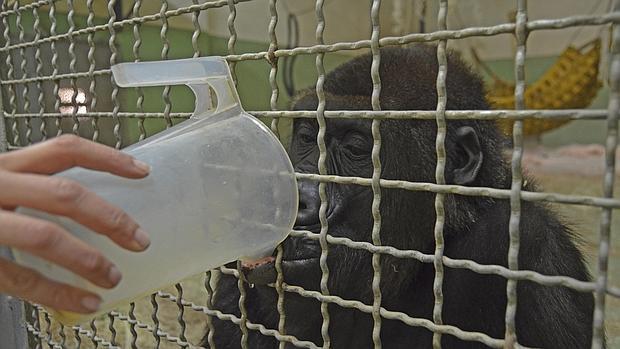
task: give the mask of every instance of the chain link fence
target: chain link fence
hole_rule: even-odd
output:
[[[410,326],[421,326],[433,332],[435,345],[439,346],[441,335],[447,334],[493,347],[520,347],[515,336],[516,286],[518,281],[527,280],[549,286],[560,286],[595,294],[592,348],[602,348],[607,297],[620,298],[620,288],[608,283],[612,210],[620,208],[620,200],[613,196],[620,102],[620,26],[620,3],[603,15],[582,15],[563,18],[529,20],[526,0],[516,0],[516,22],[451,30],[447,26],[447,0],[440,0],[436,31],[381,38],[380,12],[381,0],[373,0],[370,13],[372,30],[369,39],[350,42],[325,43],[324,0],[316,0],[316,45],[282,48],[275,33],[279,18],[275,0],[262,1],[269,8],[268,45],[249,52],[238,53],[235,21],[243,0],[193,1],[193,5],[173,8],[163,0],[159,12],[144,13],[142,0],[135,0],[131,9],[122,10],[119,2],[107,1],[107,18],[102,18],[96,9],[102,2],[86,0],[87,16],[76,16],[74,0],[8,1],[4,0],[0,12],[2,27],[1,48],[0,151],[9,151],[65,133],[72,133],[120,148],[145,138],[190,116],[194,103],[182,96],[188,92],[176,88],[120,90],[111,78],[110,66],[121,61],[168,59],[179,39],[170,37],[169,20],[190,14],[194,30],[183,38],[191,43],[191,50],[175,51],[175,58],[224,53],[205,48],[204,32],[198,16],[214,8],[229,8],[226,59],[243,89],[242,63],[258,62],[267,74],[270,88],[269,110],[250,112],[270,124],[277,134],[294,118],[316,118],[320,127],[318,144],[321,151],[318,174],[298,174],[298,179],[318,181],[322,208],[327,206],[325,191],[327,183],[350,184],[371,187],[374,194],[372,243],[332,236],[324,224],[319,234],[308,231],[293,231],[292,235],[319,241],[321,248],[322,287],[319,293],[284,283],[280,268],[275,286],[280,302],[289,292],[320,301],[323,320],[322,341],[329,343],[329,305],[333,304],[371,314],[374,322],[372,336],[376,348],[380,347],[381,319],[394,319]],[[34,304],[26,304],[22,315],[15,300],[8,298],[0,301],[0,331],[15,334],[15,339],[0,338],[0,347],[29,346],[39,348],[90,347],[97,348],[130,347],[196,348],[201,334],[212,325],[211,319],[215,317],[238,324],[245,335],[250,329],[297,347],[318,348],[316,344],[298,339],[284,332],[285,313],[283,306],[277,306],[280,319],[277,329],[250,322],[243,304],[245,292],[239,280],[241,315],[225,314],[210,307],[219,272],[240,277],[237,270],[223,267],[131,304],[94,321],[87,327],[66,327],[57,322],[42,308]],[[516,110],[470,111],[446,111],[446,74],[437,75],[438,104],[435,111],[400,111],[380,110],[379,48],[421,42],[437,42],[439,71],[446,71],[446,42],[463,38],[496,36],[509,33],[516,38],[515,73]],[[524,102],[525,76],[525,57],[528,33],[542,30],[554,30],[581,26],[609,26],[613,28],[610,58],[608,110],[526,110]],[[523,119],[607,119],[604,191],[602,197],[522,191]],[[598,272],[592,282],[518,269],[520,206],[522,199],[601,208]],[[446,185],[444,180],[446,122],[455,119],[513,119],[512,185],[509,190]],[[511,200],[509,267],[479,264],[473,261],[453,259],[443,255],[443,200],[448,193]],[[468,269],[478,273],[498,275],[507,279],[506,338],[493,338],[486,334],[465,331],[442,322],[442,284],[444,267]],[[379,124],[385,119],[431,119],[437,122],[437,183],[418,183],[381,178]],[[379,209],[382,188],[395,188],[412,191],[426,191],[436,194],[435,252],[431,254],[380,245],[381,217]],[[381,254],[433,263],[435,271],[433,320],[416,318],[382,307],[379,283],[381,277],[380,258]],[[370,50],[373,58],[372,78],[373,84],[372,111],[326,111],[321,82],[325,77],[325,54],[358,49]],[[371,119],[374,142],[372,154],[372,178],[328,176],[325,161],[325,120],[329,118],[352,118]],[[329,274],[326,259],[329,245],[343,245],[348,248],[366,250],[373,254],[372,305],[331,295],[326,285]],[[284,111],[279,104],[280,92],[278,62],[289,57],[315,56],[319,105],[317,111]],[[144,43],[146,34],[160,39],[158,55]],[[325,211],[321,209],[321,221],[326,222]],[[282,252],[279,248],[277,263],[281,261]]]

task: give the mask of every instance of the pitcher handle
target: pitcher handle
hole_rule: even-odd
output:
[[[173,60],[119,63],[111,67],[112,74],[117,85],[123,87],[141,87],[175,85],[188,85],[195,95],[195,107],[192,118],[199,118],[214,114],[236,107],[242,108],[226,59],[217,56],[205,57]],[[217,96],[217,105],[214,111],[210,111],[211,101],[210,86]]]

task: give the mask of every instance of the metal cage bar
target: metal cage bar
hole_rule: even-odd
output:
[[[118,54],[116,46],[116,30],[113,25],[116,20],[116,13],[114,8],[116,4],[116,0],[112,0],[107,3],[108,21],[106,27],[110,35],[108,42],[108,46],[111,53],[109,60],[109,65],[114,65],[116,62]],[[120,149],[122,145],[122,141],[120,133],[121,121],[117,114],[120,109],[120,103],[118,99],[118,88],[116,85],[112,76],[110,76],[110,81],[113,87],[111,97],[113,105],[112,116],[115,122],[113,129],[113,132],[116,140],[115,147],[116,149]],[[117,333],[115,327],[115,318],[112,314],[108,314],[108,328],[112,335],[110,344],[115,345]],[[74,108],[73,112],[75,113],[77,108]],[[74,97],[76,94],[74,88]],[[92,75],[94,73],[88,72]]]
[[[15,86],[12,84],[8,86],[8,99],[9,97],[8,105],[11,115],[13,115],[17,112],[16,95]],[[18,124],[17,120],[12,120],[11,130],[13,138],[11,142],[6,144],[7,146],[14,145],[18,145],[19,139]],[[7,67],[7,80],[11,80],[14,79],[14,67],[11,53],[6,55],[5,63]],[[3,17],[2,20],[4,29],[3,34],[5,42],[5,46],[3,47],[8,47],[11,43],[11,39],[9,33],[9,28],[10,30],[8,19],[7,17]],[[3,11],[8,9],[8,3],[3,0],[2,7]]]
[[[205,274],[205,279],[204,286],[206,294],[206,308],[211,309],[213,308],[212,304],[213,290],[211,286],[212,272],[208,270]],[[213,319],[212,315],[207,314],[206,325],[206,332],[207,342],[211,348],[215,349],[214,336],[215,332],[213,323]]]
[[[468,29],[439,31],[428,33],[417,33],[394,37],[384,37],[379,40],[379,46],[403,45],[415,42],[429,42],[441,40],[459,39],[477,36],[495,36],[501,34],[509,34],[514,33],[516,27],[514,23],[506,23],[493,26],[466,28]],[[584,15],[553,19],[543,19],[529,21],[526,27],[527,31],[561,29],[577,26],[595,26],[620,22],[620,14],[614,12],[609,14],[600,16],[594,15]],[[365,48],[370,48],[370,40],[360,40],[353,42],[341,42],[333,44],[320,44],[308,47],[298,47],[291,49],[282,49],[275,52],[277,57],[307,54],[325,53],[346,50],[355,50]],[[174,10],[166,11],[163,16],[172,17],[201,10],[226,6],[228,0],[220,0],[181,8]],[[44,38],[36,42],[33,41],[9,45],[0,49],[0,52],[6,52],[24,47],[30,47],[52,41],[65,40],[69,34],[65,33]],[[162,13],[127,19],[112,23],[113,28],[120,28],[137,23],[143,23],[161,20]],[[230,55],[226,58],[232,61],[264,59],[268,52],[259,52],[236,55]],[[71,35],[84,35],[90,32],[105,31],[110,29],[105,25],[97,25],[97,26],[76,30]],[[0,17],[6,17],[13,12],[2,12]],[[247,2],[253,0],[234,0],[235,3]]]
[[[278,41],[276,31],[278,21],[277,0],[269,0],[270,21],[268,27],[268,33],[270,42],[268,52],[272,53],[268,56],[273,58],[269,60],[270,67],[269,76],[269,83],[271,88],[270,107],[270,111],[278,111],[277,103],[279,95],[279,89],[277,81],[278,67],[278,59],[273,54],[278,48]],[[285,293],[283,288],[284,278],[282,266],[283,250],[282,246],[278,246],[276,250],[275,268],[277,273],[275,286],[277,297],[276,309],[278,313],[278,322],[277,329],[280,334],[285,335],[286,333]],[[271,129],[276,136],[280,137],[279,126],[280,118],[272,118],[271,125]],[[279,345],[279,349],[285,349],[285,342],[280,341]],[[236,40],[236,34],[233,27],[231,31],[231,40],[234,32]],[[234,14],[231,11],[231,16]]]
[[[56,136],[61,135],[62,131],[61,124],[60,103],[59,88],[60,90],[59,82],[56,78],[58,74],[58,52],[56,46],[56,42],[51,41],[50,44],[50,48],[52,55],[51,59],[52,71],[51,75],[53,84],[54,106],[54,112],[59,114],[56,117],[54,124],[56,128]],[[50,27],[50,36],[54,36],[57,35],[56,29],[57,27],[56,12],[56,8],[55,3],[53,0],[49,5],[50,7],[48,15],[51,24]]]
[[[446,156],[445,141],[447,130],[445,115],[447,100],[446,80],[448,74],[446,49],[447,45],[447,40],[440,40],[437,46],[437,54],[438,67],[436,81],[437,98],[436,113],[436,124],[437,128],[435,146],[437,159],[435,173],[435,180],[438,185],[446,185],[445,174]],[[435,193],[435,209],[436,217],[434,227],[435,250],[434,255],[434,266],[435,272],[433,284],[434,305],[433,310],[433,323],[439,325],[443,325],[442,311],[443,307],[443,278],[444,269],[442,257],[444,253],[445,195],[444,193]],[[447,30],[448,0],[440,0],[437,18],[438,22],[438,30]],[[437,349],[441,349],[441,333],[434,331],[432,342],[433,348]]]
[[[319,128],[317,136],[317,144],[320,152],[318,162],[318,166],[319,174],[323,175],[327,174],[326,160],[327,154],[325,140],[326,128],[326,124],[324,115],[326,103],[325,94],[323,88],[325,78],[324,57],[324,53],[318,53],[316,56],[316,67],[318,75],[316,86],[316,94],[318,99],[317,110],[317,120]],[[329,273],[329,268],[327,263],[328,251],[329,248],[327,240],[328,230],[328,224],[326,213],[328,208],[327,193],[327,183],[319,183],[319,194],[320,198],[319,219],[321,225],[319,243],[320,241],[321,253],[319,259],[320,268],[322,273],[320,283],[321,294],[329,295],[328,283]],[[331,340],[329,334],[330,317],[327,302],[321,302],[321,313],[323,320],[321,328],[321,334],[323,342],[322,347],[326,349],[330,348],[331,344]],[[315,11],[317,19],[316,34],[316,40],[319,45],[324,44],[324,39],[325,19],[323,10],[324,0],[316,0]]]
[[[0,153],[8,151],[8,145],[9,145],[7,137],[7,128],[6,128],[8,120],[5,116],[5,111],[3,99],[3,96],[0,92]],[[5,40],[8,35],[8,28],[6,18],[3,18],[3,26],[5,26],[4,34]],[[0,0],[0,6],[3,10],[6,4],[6,1]],[[11,86],[9,86],[9,90],[13,90]],[[6,43],[8,46],[9,42],[7,39]],[[0,81],[3,79],[0,75]]]
[[[167,37],[168,27],[168,18],[165,14],[168,9],[168,0],[161,0],[160,19],[161,17],[162,24],[160,32],[160,38],[162,42],[161,60],[167,60],[169,51],[170,45],[169,41]],[[164,103],[164,118],[166,122],[166,128],[173,126],[172,120],[170,117],[170,112],[172,107],[172,103],[170,97],[170,85],[165,85],[163,91],[162,96]]]
[[[108,46],[111,53],[109,61],[110,66],[115,64],[118,55],[116,45],[116,29],[114,25],[116,21],[116,15],[114,10],[114,6],[117,0],[110,0],[107,7],[109,18],[106,28],[108,29],[110,36],[108,42]],[[122,145],[122,141],[120,133],[121,123],[118,114],[120,107],[118,99],[118,87],[115,83],[113,78],[111,75],[110,79],[113,89],[111,97],[113,103],[112,118],[114,119],[115,123],[113,131],[116,141],[115,146],[116,149],[120,149]]]
[[[47,124],[47,120],[40,117],[45,111],[45,106],[44,101],[45,95],[42,82],[37,82],[36,84],[39,95],[37,99],[38,105],[38,114],[37,118],[41,123],[39,130],[41,134],[41,139],[44,140],[47,138],[47,132],[46,128]],[[32,15],[34,19],[33,29],[35,33],[33,41],[39,40],[42,34],[40,28],[40,18],[37,7],[33,7],[32,11]],[[42,75],[43,64],[41,56],[41,50],[38,45],[35,49],[35,60],[36,68],[35,73],[37,77]]]
[[[78,111],[77,98],[78,91],[75,77],[70,77],[71,99],[70,98],[71,105],[71,118],[73,123],[72,128],[72,132],[77,135],[79,135],[79,129],[80,123],[77,116]],[[75,53],[75,38],[71,35],[69,35],[69,45],[68,52],[70,57],[69,70],[69,74],[73,75],[76,71],[77,57]],[[67,19],[69,26],[68,34],[72,33],[75,29],[76,25],[74,19],[75,14],[73,0],[67,0],[67,5],[69,10],[67,15]]]
[[[97,86],[94,76],[94,72],[96,67],[94,33],[90,33],[87,37],[87,41],[89,49],[87,54],[87,58],[89,63],[89,95],[91,99],[89,108],[91,111],[95,111],[97,107],[96,85]],[[87,26],[93,26],[95,15],[93,8],[93,4],[94,0],[87,0],[88,15],[87,20]],[[96,142],[98,140],[100,131],[97,117],[93,117],[91,120],[91,125],[93,129],[93,134],[91,139]]]
[[[371,207],[371,212],[373,219],[371,237],[373,245],[381,245],[381,215],[380,211],[381,195],[380,179],[382,170],[380,157],[381,145],[381,137],[380,126],[381,120],[372,120],[371,128],[373,143],[371,154],[373,169],[371,184],[373,195]],[[380,96],[381,92],[381,85],[380,68],[381,56],[379,47],[380,29],[380,19],[379,17],[381,2],[380,0],[373,0],[371,7],[371,24],[372,28],[371,37],[371,49],[372,59],[370,73],[373,86],[371,97],[371,104],[373,111],[377,111],[381,110]],[[373,296],[372,313],[373,322],[372,337],[374,348],[379,349],[382,347],[381,340],[381,317],[380,313],[382,297],[381,288],[381,276],[382,266],[380,254],[373,253],[371,263],[372,263],[373,275],[371,284]]]
[[[138,349],[138,335],[136,323],[136,303],[132,301],[129,305],[129,330],[131,333],[132,339],[130,344],[132,349]],[[140,23],[133,24],[133,40],[132,51],[135,62],[140,62],[140,48],[142,45],[142,37],[140,34]],[[138,96],[136,99],[136,109],[140,112],[144,112],[144,92],[141,87],[137,87],[136,92]],[[140,133],[138,137],[138,141],[142,141],[146,136],[146,130],[144,126],[144,122],[146,118],[142,116],[138,118],[138,129]],[[94,95],[95,91],[94,77],[91,77],[90,94],[92,98],[90,108],[91,112],[95,110],[97,100]],[[132,17],[139,17],[142,4],[142,0],[135,0],[131,12]],[[93,118],[93,142],[97,139],[99,134],[99,130],[97,120],[99,118]],[[89,51],[89,58],[94,52],[94,42],[88,41]],[[94,59],[89,59],[91,64],[89,72],[92,74],[95,70],[94,63]],[[88,18],[92,20],[90,15],[92,12],[92,7],[89,6]],[[92,326],[93,332],[97,329],[93,320]],[[93,23],[88,23],[89,28],[95,25]],[[88,3],[92,5],[92,0],[88,0]],[[89,39],[92,39],[92,34],[89,34]]]
[[[235,27],[235,21],[237,14],[234,0],[228,0],[229,14],[227,20],[227,24],[230,35],[227,44],[228,53],[234,56],[235,52],[235,46],[237,39],[237,35]],[[229,65],[233,79],[237,85],[237,79],[236,75],[235,62],[229,62]]]
[[[135,23],[133,26],[133,30],[134,44],[132,47],[133,50],[134,62],[140,62],[140,49],[142,44],[142,40],[140,31],[141,25],[140,23]],[[137,87],[136,90],[138,96],[136,100],[136,105],[137,109],[140,113],[144,113],[144,92],[141,87]],[[143,116],[139,117],[138,124],[139,131],[140,133],[139,137],[139,141],[143,140],[147,135],[144,123],[146,118]],[[142,0],[135,0],[132,12],[133,17],[139,17],[142,4]],[[94,107],[90,109],[94,111]]]
[[[412,43],[459,39],[478,36],[495,36],[501,34],[513,34],[516,29],[514,22],[484,27],[475,27],[458,30],[448,30],[425,33],[417,33],[394,37],[384,37],[379,40],[379,46],[400,46]],[[613,12],[607,15],[597,16],[576,16],[553,19],[544,19],[528,21],[525,29],[529,32],[541,30],[557,30],[577,26],[598,26],[620,22],[620,13]],[[371,40],[361,40],[354,42],[341,42],[333,44],[321,44],[305,47],[301,46],[290,49],[279,49],[273,52],[276,58],[298,55],[312,55],[347,50],[357,50],[371,47]],[[200,9],[217,8],[225,5],[221,0],[202,4],[198,6],[190,6],[162,13],[112,22],[112,28],[120,28],[138,23],[161,20],[162,16],[168,18]],[[68,34],[64,33],[47,37],[40,40],[5,46],[0,48],[0,52],[6,52],[26,47],[30,47],[60,40],[67,39]],[[260,60],[268,58],[269,51],[239,54],[230,54],[225,57],[229,62],[235,62],[247,60]],[[73,31],[72,36],[86,35],[92,32],[111,30],[107,25],[99,25]],[[103,69],[93,72],[97,74],[110,74],[110,69]],[[20,80],[10,80],[3,82],[12,84],[23,82]],[[47,79],[51,77],[39,77],[32,80]],[[234,0],[235,3],[248,1],[252,0]],[[79,77],[86,77],[83,72]],[[0,18],[7,18],[4,16],[0,13]]]
[[[445,110],[445,120],[512,120],[535,119],[547,119],[558,120],[562,119],[577,120],[607,120],[607,110],[599,109],[582,110],[578,109],[561,109],[545,110],[538,110]],[[418,110],[392,110],[372,111],[333,110],[324,112],[325,119],[374,119],[385,120],[389,119],[406,120],[434,120],[436,116],[436,111]],[[290,111],[286,110],[264,111],[249,111],[253,116],[268,118],[292,119],[303,118],[316,118],[316,111]],[[5,119],[16,119],[28,117],[55,118],[67,115],[59,113],[18,113],[12,114],[4,111]],[[165,113],[155,112],[143,112],[120,112],[116,114],[120,117],[129,119],[134,118],[163,118]],[[85,117],[113,117],[111,112],[91,112],[80,113]],[[174,118],[188,118],[193,114],[189,112],[171,112],[170,116]],[[1,81],[0,85],[12,85]],[[15,80],[14,84],[19,82]]]
[[[269,0],[270,20],[268,27],[269,38],[270,42],[268,52],[268,61],[271,67],[269,73],[269,82],[271,90],[270,103],[270,109],[273,111],[277,110],[277,103],[279,95],[279,88],[277,82],[278,64],[278,60],[273,53],[278,49],[278,42],[276,34],[276,28],[278,21],[277,4],[277,0]],[[274,134],[279,137],[279,132],[278,128],[279,120],[278,118],[273,118],[271,124],[271,129]]]
[[[241,332],[240,344],[242,349],[248,349],[248,313],[245,304],[247,294],[244,283],[245,285],[244,275],[241,271],[241,263],[239,260],[237,263],[237,285],[239,292],[238,306],[241,314],[239,325]]]
[[[28,61],[25,47],[19,50],[20,59],[21,59],[20,69],[21,79],[28,78]],[[18,40],[21,42],[25,41],[25,31],[22,22],[22,18],[21,11],[16,11],[16,25],[18,33]],[[23,93],[22,95],[24,99],[22,109],[23,107],[24,112],[30,112],[30,98],[29,94],[30,88],[29,84],[23,84]],[[26,136],[26,146],[32,143],[31,133],[32,135],[31,117],[25,118]],[[13,2],[13,8],[16,10],[20,6],[18,1]]]
[[[596,286],[594,282],[585,282],[563,276],[550,276],[527,270],[522,270],[514,271],[499,265],[487,265],[479,264],[470,260],[453,259],[445,256],[443,258],[443,264],[451,268],[461,268],[468,269],[481,274],[495,274],[507,279],[523,280],[527,280],[547,286],[561,286],[570,288],[580,292],[592,292],[596,290]],[[378,246],[365,242],[354,241],[350,239],[328,235],[326,240],[333,245],[343,245],[355,249],[362,249],[374,253],[382,253],[401,258],[412,258],[425,263],[434,263],[434,255],[426,254],[416,250],[403,250],[388,246]],[[292,230],[291,236],[302,236],[311,239],[319,240],[319,235],[308,231]],[[620,297],[619,288],[609,287],[606,291],[609,296]]]
[[[196,11],[192,13],[192,24],[194,28],[194,31],[191,38],[192,43],[192,47],[194,51],[193,57],[195,58],[200,56],[200,49],[198,41],[199,37],[200,37],[201,29],[199,21],[200,11]],[[195,5],[199,4],[198,0],[192,0],[192,3]],[[139,16],[134,16],[137,17]]]
[[[510,192],[510,207],[511,211],[509,223],[509,237],[508,266],[510,270],[519,270],[518,256],[520,244],[520,231],[522,188],[523,182],[521,165],[523,153],[523,120],[516,120],[513,127],[513,152],[511,165],[512,181]],[[527,0],[517,0],[517,8],[515,34],[517,45],[515,57],[515,110],[525,109],[525,62],[527,33]],[[517,338],[515,321],[517,308],[517,280],[508,279],[506,288],[507,302],[505,317],[505,330],[506,346],[513,349],[517,343]]]
[[[467,341],[477,341],[493,348],[502,348],[504,345],[504,340],[493,338],[483,333],[465,331],[450,325],[435,325],[432,321],[422,318],[413,318],[404,313],[396,311],[390,311],[382,307],[380,311],[382,318],[390,320],[398,320],[409,326],[416,327],[423,327],[432,332],[436,332],[444,334],[448,334]],[[355,309],[371,315],[373,307],[356,300],[346,300],[340,297],[325,295],[321,292],[305,290],[301,287],[286,285],[285,290],[295,293],[303,297],[316,299],[322,302],[333,304],[346,308]],[[520,346],[520,348],[529,349],[528,347]]]
[[[620,109],[620,26],[614,24],[612,34],[612,41],[610,61],[609,84],[610,91],[608,105],[607,132],[605,146],[605,170],[603,184],[603,197],[612,198],[614,194],[614,190],[616,163],[616,153],[618,145],[618,124]],[[610,242],[612,210],[604,207],[601,214],[598,259],[598,274],[596,278],[595,305],[593,320],[593,328],[592,349],[598,349],[603,348],[605,340],[604,326],[605,320],[605,309],[608,284],[608,270],[610,250]],[[614,0],[612,12],[620,11],[620,1]]]

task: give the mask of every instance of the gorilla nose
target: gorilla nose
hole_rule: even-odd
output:
[[[299,207],[295,225],[301,227],[311,227],[319,224],[319,216],[320,200],[317,182],[300,181],[298,184],[299,194]]]

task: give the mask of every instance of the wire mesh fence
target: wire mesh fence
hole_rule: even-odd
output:
[[[330,347],[330,305],[353,309],[372,315],[373,325],[371,335],[375,348],[381,348],[382,319],[397,320],[409,326],[425,328],[433,332],[433,347],[440,347],[443,334],[496,347],[519,347],[515,324],[517,282],[526,280],[549,286],[562,287],[595,294],[592,348],[603,348],[606,297],[620,298],[620,288],[608,283],[612,211],[620,207],[620,200],[613,196],[618,129],[620,66],[620,14],[617,3],[607,14],[574,16],[563,18],[529,20],[526,0],[516,0],[516,22],[454,30],[447,28],[448,0],[439,1],[436,31],[389,37],[381,37],[380,0],[373,0],[370,13],[372,35],[366,40],[328,43],[324,40],[325,21],[323,0],[316,0],[316,45],[283,47],[275,32],[280,20],[275,0],[261,1],[269,8],[270,18],[266,33],[269,44],[243,53],[238,51],[235,21],[244,0],[193,1],[191,5],[173,8],[163,0],[158,12],[144,13],[142,0],[135,0],[130,10],[122,11],[121,2],[108,1],[102,17],[102,3],[90,0],[83,4],[71,1],[4,1],[0,11],[3,31],[0,50],[1,70],[0,151],[9,151],[65,133],[73,133],[120,149],[190,117],[194,102],[181,87],[119,89],[111,77],[110,66],[121,61],[168,59],[179,40],[189,41],[192,50],[174,51],[175,57],[194,57],[216,54],[225,55],[241,90],[244,83],[243,63],[254,62],[269,75],[269,110],[250,112],[268,123],[276,134],[282,133],[292,118],[316,118],[319,126],[318,145],[320,153],[317,174],[297,173],[298,179],[318,182],[321,201],[319,233],[295,230],[290,235],[318,241],[321,248],[321,292],[285,284],[281,269],[282,249],[278,248],[276,260],[277,280],[273,285],[278,295],[278,327],[272,328],[249,321],[246,307],[244,281],[238,270],[222,267],[135,302],[81,327],[64,327],[39,305],[27,304],[25,322],[31,347],[53,348],[66,347],[199,347],[198,342],[204,331],[213,332],[213,318],[232,322],[242,330],[241,347],[247,347],[248,331],[256,331],[293,346],[307,348]],[[524,101],[527,37],[533,31],[562,29],[582,26],[609,26],[613,27],[610,60],[608,110],[526,110]],[[523,154],[523,119],[607,119],[604,191],[602,196],[572,195],[558,193],[524,191],[521,165]],[[601,208],[598,269],[592,282],[519,269],[519,245],[522,202],[545,202]],[[515,72],[515,110],[446,110],[446,46],[449,41],[472,37],[496,36],[509,33],[516,39]],[[445,139],[446,123],[460,119],[513,119],[512,184],[509,190],[447,184],[444,176],[446,160]],[[444,255],[444,198],[450,194],[510,200],[510,243],[507,267],[451,258]],[[498,275],[508,280],[505,338],[494,338],[485,333],[469,332],[442,321],[444,267],[468,269],[477,273]],[[381,110],[380,47],[405,45],[420,42],[436,42],[438,65],[436,111]],[[391,119],[406,120],[437,120],[435,183],[422,183],[382,178],[380,122]],[[395,189],[435,193],[435,251],[431,254],[381,244],[382,218],[379,210],[382,190]],[[383,307],[380,284],[382,255],[414,259],[435,265],[433,320],[412,317],[398,310]],[[325,111],[325,54],[361,49],[369,50],[372,55],[372,111]],[[326,165],[325,127],[327,119],[372,119],[372,176],[368,178],[329,175]],[[366,186],[372,188],[372,241],[367,242],[331,235],[326,218],[328,183]],[[372,304],[332,295],[326,285],[331,273],[326,262],[330,244],[372,252]],[[315,57],[318,104],[317,111],[285,111],[281,106],[281,61],[300,56]],[[283,299],[290,293],[321,301],[322,345],[297,338],[285,331],[286,316]],[[199,21],[201,14],[215,8],[228,8],[227,28],[230,34],[223,50],[210,47]],[[238,277],[240,314],[226,314],[212,307],[214,287],[220,274]],[[169,20],[190,14],[193,28],[188,35],[170,37]],[[145,38],[160,40],[156,50],[145,44]],[[76,16],[75,6],[86,7],[86,16]]]

